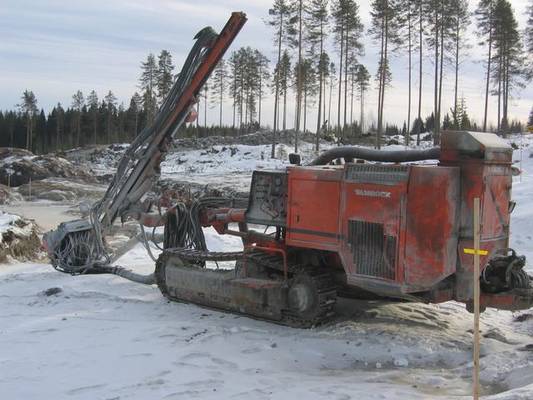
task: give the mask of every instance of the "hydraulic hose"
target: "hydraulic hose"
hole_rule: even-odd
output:
[[[326,151],[309,163],[310,166],[325,165],[337,159],[342,158],[350,160],[357,159],[361,159],[369,161],[398,163],[428,160],[437,160],[440,156],[440,148],[436,147],[424,150],[409,150],[387,151],[377,150],[353,146],[342,146]]]
[[[97,266],[90,270],[89,273],[100,274],[113,274],[137,283],[148,285],[156,284],[154,273],[146,275],[138,274],[119,266],[112,266],[106,265],[104,266]]]

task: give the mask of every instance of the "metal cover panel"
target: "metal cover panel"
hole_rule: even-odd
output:
[[[246,221],[252,223],[275,226],[285,226],[287,214],[287,171],[254,171],[253,173],[248,208],[246,212]]]

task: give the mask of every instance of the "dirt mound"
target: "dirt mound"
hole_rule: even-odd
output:
[[[37,227],[34,223],[19,216],[0,212],[0,263],[6,262],[10,259],[15,259],[21,261],[33,260],[39,256],[41,244],[38,235],[38,231]]]
[[[129,144],[113,144],[109,145],[94,145],[75,149],[59,154],[71,162],[77,165],[89,165],[91,169],[99,180],[112,177],[121,158]]]
[[[0,205],[4,205],[11,204],[15,202],[20,201],[22,200],[22,196],[19,193],[15,192],[10,188],[4,185],[0,184]]]
[[[0,183],[8,186],[15,187],[28,183],[30,180],[35,181],[52,177],[73,178],[77,179],[90,183],[96,182],[94,175],[88,169],[75,165],[69,161],[56,155],[51,154],[45,155],[35,155],[27,150],[8,148],[0,148]]]
[[[76,182],[64,179],[56,178],[50,178],[32,182],[30,188],[30,184],[23,184],[18,189],[18,193],[28,199],[35,200],[35,199],[55,201],[75,201],[83,199],[96,199],[101,197],[106,189],[102,186],[93,184],[88,185],[82,182]]]
[[[184,138],[175,140],[174,149],[180,150],[187,149],[202,149],[218,145],[247,145],[254,146],[271,144],[273,140],[273,132],[268,130],[263,130],[253,133],[236,136],[213,136],[198,138]],[[295,142],[295,132],[291,130],[280,132],[277,133],[276,142],[291,145]],[[317,137],[313,134],[308,132],[299,134],[299,141],[314,142]]]

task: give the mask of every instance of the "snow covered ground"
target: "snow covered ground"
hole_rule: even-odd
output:
[[[0,394],[5,399],[292,399],[445,399],[468,398],[471,392],[471,370],[472,316],[459,304],[452,302],[439,305],[407,304],[344,300],[339,303],[339,318],[325,326],[307,330],[299,330],[185,304],[167,302],[156,287],[143,286],[112,276],[71,276],[58,273],[46,264],[0,264]],[[533,314],[489,310],[482,315],[481,376],[483,391],[487,399],[533,399]],[[533,244],[531,237],[533,178],[533,138],[524,139],[523,175],[515,178],[513,197],[518,203],[512,218],[512,245],[533,260]],[[220,164],[200,163],[201,169],[188,172],[188,178],[202,183],[224,179],[229,187],[233,181],[248,185],[249,175],[254,168],[274,168],[281,162],[257,158],[269,146],[255,146],[249,149],[239,146],[239,154],[220,155]],[[118,262],[141,272],[152,271],[153,263],[138,245]],[[178,176],[206,156],[188,152],[175,157],[185,161],[177,166],[168,159],[163,174]],[[214,250],[239,248],[239,240],[217,236],[212,230],[207,230],[208,245]],[[518,150],[514,159],[521,158]]]

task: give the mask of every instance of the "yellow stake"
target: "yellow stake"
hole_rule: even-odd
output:
[[[475,197],[474,202],[474,273],[474,349],[473,353],[474,362],[473,381],[474,385],[473,390],[473,396],[474,400],[479,400],[479,372],[480,368],[479,364],[480,346],[480,336],[479,332],[480,318],[480,284],[479,280],[480,274],[480,256],[481,252],[480,247],[480,199]]]
[[[477,254],[481,256],[485,256],[488,255],[488,251],[486,250],[477,250],[469,248],[465,248],[464,251],[465,254],[473,255]]]

